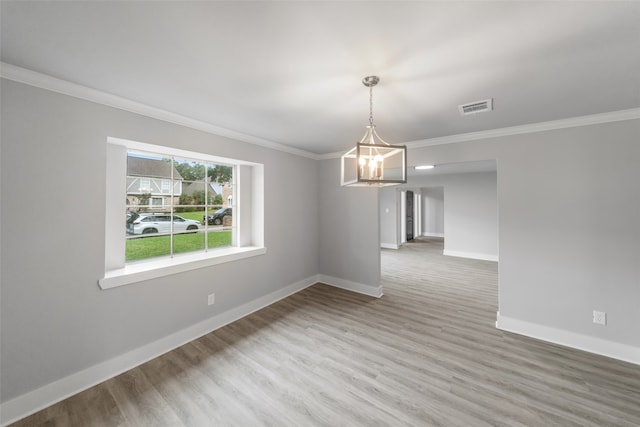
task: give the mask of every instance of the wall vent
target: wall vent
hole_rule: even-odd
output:
[[[491,111],[493,108],[493,99],[491,98],[486,100],[478,101],[461,105],[458,107],[461,115],[465,115],[474,114],[482,112]]]

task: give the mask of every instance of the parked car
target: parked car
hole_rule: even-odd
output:
[[[134,213],[127,218],[127,233],[132,234],[171,233],[171,213]],[[201,224],[196,220],[186,219],[177,215],[173,215],[173,229],[174,233],[199,230]]]
[[[222,208],[213,213],[210,213],[203,217],[203,225],[206,220],[209,225],[221,225],[223,222],[223,218],[228,215],[232,217],[232,208]]]

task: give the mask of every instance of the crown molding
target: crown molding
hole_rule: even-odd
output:
[[[406,142],[407,148],[420,148],[429,146],[463,142],[492,138],[554,130],[592,125],[627,120],[640,119],[640,107],[631,109],[609,112],[569,118],[509,127],[495,129],[454,135],[436,138]]]
[[[318,154],[231,130],[154,107],[119,96],[111,94],[0,61],[0,77],[21,83],[131,112],[213,134],[315,160],[340,158],[344,152]],[[406,142],[409,149],[464,142],[515,135],[629,120],[640,119],[640,108],[630,109],[543,122],[447,136]]]
[[[3,62],[0,62],[0,77],[17,82],[70,96],[142,115],[148,117],[183,126],[215,135],[221,136],[303,157],[318,160],[318,155],[314,153],[284,145],[279,143],[217,126],[209,123],[184,116],[119,96],[91,88]]]
[[[640,119],[640,108],[629,109],[563,119],[509,127],[447,136],[421,140],[406,142],[407,148],[414,149],[432,146],[473,141],[508,136],[577,127],[621,121]],[[335,152],[321,155],[317,155],[318,160],[337,158],[341,157],[344,152]]]

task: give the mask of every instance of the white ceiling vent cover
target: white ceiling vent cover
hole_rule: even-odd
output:
[[[493,99],[492,98],[484,100],[465,104],[458,107],[461,115],[467,115],[479,113],[493,110]]]

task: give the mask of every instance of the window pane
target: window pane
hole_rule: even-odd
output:
[[[210,231],[208,234],[208,247],[211,249],[220,247],[231,246],[232,242],[232,230],[225,230],[223,231]]]
[[[199,251],[204,250],[205,246],[205,235],[202,231],[188,232],[184,232],[180,234],[174,234],[174,253],[176,254],[188,252]]]
[[[151,193],[151,180],[148,178],[139,178],[138,181],[139,185],[138,190],[139,193]]]
[[[129,152],[127,162],[127,185],[126,204],[127,220],[126,262],[162,256],[166,256],[233,245],[234,228],[233,217],[233,167],[184,158],[171,158],[158,154]]]
[[[154,235],[144,234],[146,235],[134,236],[128,236],[126,242],[126,262],[134,261],[170,255],[170,235]]]
[[[194,210],[191,206],[204,206],[209,199],[210,203],[213,199],[213,195],[206,193],[206,189],[204,181],[183,181],[181,187],[181,193],[178,198],[178,207],[175,212],[186,212]]]
[[[163,194],[171,194],[171,180],[167,179],[162,179],[161,182],[161,190]]]

